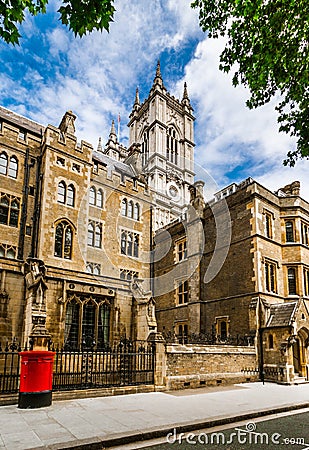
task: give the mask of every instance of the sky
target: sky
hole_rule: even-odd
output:
[[[112,119],[116,120],[120,113],[120,140],[124,145],[128,145],[128,130],[127,125],[138,85],[141,101],[147,98],[155,75],[157,60],[161,61],[161,71],[165,86],[171,94],[181,99],[185,80],[195,117],[195,156],[197,177],[206,180],[205,193],[208,198],[216,191],[234,182],[238,183],[250,176],[273,192],[295,180],[301,181],[301,196],[309,201],[309,179],[307,175],[309,164],[307,160],[299,161],[293,169],[282,165],[288,151],[293,150],[295,143],[289,136],[278,132],[277,120],[273,102],[255,110],[250,110],[244,105],[249,96],[248,90],[241,86],[234,88],[231,82],[232,74],[224,74],[218,70],[219,56],[224,47],[224,39],[210,39],[199,28],[198,12],[190,7],[191,0],[133,0],[129,2],[115,0],[116,13],[109,32],[94,32],[82,38],[77,37],[60,23],[57,11],[61,3],[53,0],[48,4],[47,14],[34,17],[28,15],[20,30],[21,35],[20,46],[14,46],[0,42],[0,104],[5,107],[45,125],[50,124],[58,126],[65,111],[71,110],[77,115],[76,132],[78,139],[88,141],[96,148],[100,135],[103,143],[107,142]]]

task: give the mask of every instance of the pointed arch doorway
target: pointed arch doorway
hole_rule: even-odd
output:
[[[308,381],[308,366],[309,362],[308,353],[308,345],[309,331],[305,328],[301,328],[298,332],[296,338],[295,336],[295,341],[292,346],[293,358],[294,373],[301,377],[305,377]]]

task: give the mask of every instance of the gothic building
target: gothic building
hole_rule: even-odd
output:
[[[65,113],[59,126],[42,125],[0,107],[0,280],[0,346],[15,338],[23,345],[28,345],[34,333],[42,332],[51,337],[53,343],[75,349],[81,347],[102,349],[107,344],[125,336],[135,339],[146,339],[150,331],[156,330],[154,303],[150,290],[152,277],[152,231],[182,214],[189,197],[188,187],[193,181],[193,121],[192,110],[185,85],[182,101],[177,100],[165,90],[158,62],[154,81],[147,99],[141,105],[137,92],[129,122],[130,140],[128,149],[119,143],[113,122],[107,143],[103,147],[101,139],[96,150],[87,142],[78,143],[75,133],[75,115],[70,111]]]
[[[168,236],[171,242],[170,249],[155,265],[155,276],[159,280],[167,270],[182,275],[174,278],[175,288],[160,292],[156,299],[158,330],[166,334],[172,332],[183,342],[189,340],[190,335],[204,335],[218,343],[236,339],[256,345],[260,364],[269,369],[273,369],[277,381],[292,382],[303,378],[308,380],[309,362],[309,203],[300,197],[300,182],[295,182],[273,193],[250,178],[238,185],[235,183],[216,193],[213,201],[204,206],[200,194],[196,189],[192,189],[191,203],[197,211],[200,219],[198,226],[195,218],[168,225],[157,232],[156,241],[159,253],[164,246]],[[199,252],[196,240],[203,245]]]
[[[153,83],[147,98],[141,104],[137,90],[128,125],[130,135],[128,148],[119,143],[113,121],[106,145],[100,140],[96,149],[84,141],[78,144],[75,132],[76,116],[70,110],[65,113],[58,127],[51,125],[43,126],[4,108],[0,109],[0,346],[15,338],[23,347],[40,335],[67,349],[102,349],[123,337],[145,341],[152,330],[180,336],[182,343],[190,335],[207,335],[219,343],[236,336],[244,337],[254,344],[261,364],[277,370],[282,381],[292,381],[301,376],[308,379],[309,367],[308,347],[309,343],[309,204],[300,197],[299,183],[295,182],[273,193],[250,178],[239,184],[234,183],[216,194],[214,200],[205,205],[202,181],[194,181],[194,118],[186,84],[180,101],[166,91],[158,62]]]

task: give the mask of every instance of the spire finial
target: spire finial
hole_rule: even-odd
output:
[[[160,64],[160,60],[157,61],[156,74],[156,78],[160,78],[162,79]]]
[[[102,141],[100,136],[99,139],[97,149],[98,152],[102,152]]]
[[[183,96],[183,100],[185,99],[189,99],[187,89],[187,84],[188,83],[184,82],[184,87]]]
[[[140,105],[139,92],[138,86],[136,89],[136,93],[135,98],[134,106],[136,105]]]
[[[110,131],[110,135],[116,135],[115,124],[114,120],[112,120],[111,130]]]

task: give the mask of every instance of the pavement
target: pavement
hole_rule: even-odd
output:
[[[293,385],[281,385],[257,382],[218,387],[211,387],[179,391],[143,393],[115,396],[53,401],[52,406],[35,409],[19,409],[16,405],[0,406],[0,450],[51,449],[49,450],[74,448],[91,450],[114,446],[125,449],[132,442],[163,437],[175,429],[179,432],[192,431],[286,411],[309,407],[309,384]]]

